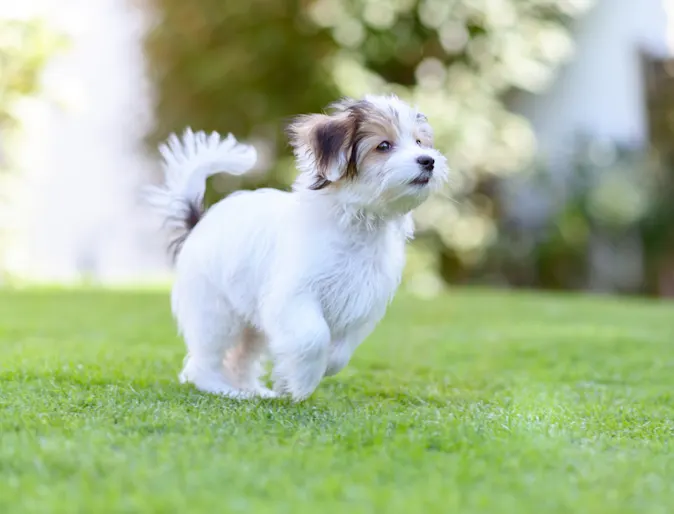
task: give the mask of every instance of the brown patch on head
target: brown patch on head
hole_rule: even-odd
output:
[[[399,138],[398,128],[392,113],[383,112],[371,106],[365,106],[364,111],[364,117],[356,137],[361,166],[368,167],[385,161],[391,156],[387,153],[378,151],[377,148],[381,143],[386,141],[394,145]]]
[[[386,160],[388,156],[375,150],[382,141],[389,141],[392,145],[399,138],[397,116],[396,110],[383,110],[378,108],[370,102],[364,100],[359,102],[341,103],[337,105],[356,116],[359,121],[354,136],[349,168],[355,172],[359,166],[368,165],[370,161]],[[355,173],[349,176],[355,177]]]
[[[350,108],[344,107],[330,115],[322,114],[307,115],[298,117],[288,128],[287,132],[291,143],[299,160],[307,160],[316,169],[316,179],[310,189],[322,189],[331,183],[344,177],[354,176],[357,172],[355,159],[353,155],[356,136],[361,119],[358,111]]]
[[[373,136],[379,136],[387,141],[394,142],[400,137],[398,123],[397,114],[393,109],[387,112],[376,108],[370,104],[364,103],[363,110],[364,120],[361,126],[361,131],[364,135]]]

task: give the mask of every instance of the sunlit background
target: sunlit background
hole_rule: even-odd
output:
[[[406,271],[405,289],[430,297],[453,283],[674,296],[674,59],[674,0],[27,0],[0,3],[0,283],[75,283],[134,284],[162,282],[170,278],[169,260],[155,222],[138,200],[141,185],[159,180],[155,149],[157,141],[185,127],[234,133],[255,143],[261,156],[258,168],[246,178],[216,177],[209,185],[209,202],[239,187],[288,187],[294,176],[293,163],[281,130],[289,115],[317,111],[340,96],[392,91],[418,104],[435,127],[437,146],[447,154],[452,170],[451,184],[416,212],[418,231]]]

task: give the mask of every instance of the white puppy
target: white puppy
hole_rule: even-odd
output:
[[[412,234],[411,210],[421,204],[447,177],[446,159],[433,147],[432,132],[425,116],[394,96],[366,96],[362,101],[347,100],[331,105],[331,113],[300,116],[288,128],[300,172],[291,192],[273,190],[241,191],[227,197],[204,213],[202,205],[206,177],[218,172],[243,174],[255,164],[256,154],[252,147],[237,143],[232,135],[222,140],[220,135],[186,132],[181,141],[174,135],[161,149],[165,162],[165,185],[151,190],[149,198],[173,230],[177,277],[172,293],[172,309],[189,351],[180,378],[203,391],[235,397],[290,395],[297,401],[310,396],[324,376],[334,375],[346,366],[357,346],[368,336],[383,315],[400,282],[405,259],[405,244]],[[261,384],[262,358],[268,354],[273,361],[273,392]]]

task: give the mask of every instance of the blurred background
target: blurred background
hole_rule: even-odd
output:
[[[50,282],[149,283],[168,279],[170,268],[162,236],[137,197],[140,185],[159,180],[155,148],[158,141],[185,127],[233,133],[256,144],[261,158],[255,171],[245,178],[218,176],[209,185],[209,202],[235,189],[268,186],[287,188],[296,174],[282,130],[289,115],[317,111],[340,96],[392,91],[420,106],[435,128],[437,146],[447,154],[452,171],[451,184],[416,212],[417,238],[411,249],[404,285],[419,295],[432,296],[454,283],[674,297],[674,0],[27,0],[0,3],[0,283]]]

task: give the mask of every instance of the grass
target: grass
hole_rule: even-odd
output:
[[[670,303],[462,290],[430,302],[400,296],[375,334],[361,347],[345,372],[323,382],[314,396],[302,405],[276,401],[240,403],[201,394],[176,382],[184,347],[174,334],[166,292],[42,291],[0,292],[0,513],[171,513],[253,512],[518,513],[674,513],[674,305]]]

